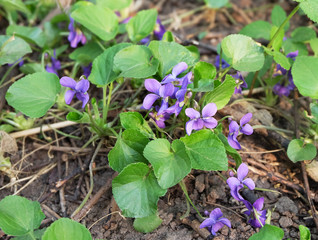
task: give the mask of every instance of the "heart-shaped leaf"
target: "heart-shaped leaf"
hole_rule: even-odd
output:
[[[298,139],[294,139],[289,143],[287,151],[287,154],[291,161],[296,162],[306,160],[311,160],[316,157],[317,153],[317,151],[316,147],[312,144],[304,144],[304,142],[302,140]]]

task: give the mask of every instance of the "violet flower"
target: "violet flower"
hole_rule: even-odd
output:
[[[229,129],[228,142],[231,147],[235,149],[241,149],[241,146],[237,139],[237,137],[240,132],[246,135],[251,135],[253,132],[253,128],[247,123],[251,120],[252,116],[252,113],[248,113],[242,117],[240,121],[240,127],[236,121],[231,121],[230,126],[229,124]]]
[[[244,78],[241,74],[242,73],[238,72],[234,75],[231,76],[236,79],[237,79],[236,82],[238,84],[235,88],[234,94],[242,94],[242,88],[247,88],[248,86]]]
[[[83,74],[87,79],[88,77],[91,73],[92,65],[92,63],[90,63],[90,64],[86,66],[82,66],[81,69],[82,67]]]
[[[145,88],[152,94],[148,94],[144,99],[143,104],[143,108],[148,110],[153,106],[154,102],[160,98],[161,98],[166,102],[168,102],[168,98],[173,96],[174,94],[175,89],[172,83],[170,83],[163,85],[156,80],[154,79],[146,79],[145,82]]]
[[[210,232],[215,236],[217,231],[218,231],[225,225],[231,228],[231,222],[226,218],[222,217],[223,215],[222,210],[221,212],[220,208],[216,208],[210,213],[208,218],[203,221],[200,226],[200,229],[203,228],[207,227]],[[208,212],[205,213],[208,214]]]
[[[168,102],[162,100],[160,108],[157,105],[155,108],[157,112],[151,113],[148,114],[155,120],[155,121],[159,128],[165,128],[165,121],[168,120],[172,113],[168,111],[167,110],[168,106]]]
[[[202,118],[199,112],[192,108],[186,108],[185,113],[190,119],[191,120],[186,123],[186,131],[188,135],[191,135],[192,130],[199,130],[203,128],[204,127],[211,129],[216,127],[217,125],[217,120],[211,116],[214,116],[217,111],[217,107],[215,103],[208,103],[202,110]]]
[[[264,203],[264,199],[263,197],[258,199],[253,203],[253,205],[249,202],[248,201],[244,201],[244,203],[248,210],[243,213],[249,216],[248,224],[249,222],[253,227],[258,228],[260,228],[264,226],[265,225],[266,217],[266,210],[262,210]]]
[[[51,65],[47,64],[45,69],[46,69],[47,72],[56,74],[58,77],[58,73],[57,71],[61,69],[61,65],[60,61],[56,59],[56,51],[54,48],[54,56],[51,56]]]
[[[19,61],[18,66],[21,67],[24,65],[24,61],[22,57],[18,59],[18,60],[11,64],[8,64],[9,68],[10,67],[17,63],[17,61],[18,63]]]
[[[60,83],[62,86],[71,88],[71,90],[68,90],[65,94],[65,100],[66,104],[70,104],[75,94],[80,101],[82,101],[82,108],[84,108],[87,103],[89,99],[89,96],[87,92],[89,88],[90,84],[88,80],[84,79],[83,79],[78,82],[77,82],[73,79],[69,77],[63,77],[60,79]]]
[[[159,18],[157,18],[155,28],[153,32],[154,35],[157,40],[162,40],[164,33],[165,35],[166,30],[164,26],[162,24]]]
[[[186,75],[182,78],[177,78],[177,76],[184,72],[188,67],[188,66],[185,62],[181,62],[179,63],[173,67],[171,74],[166,75],[162,81],[163,84],[170,83],[175,83],[179,85],[182,85],[183,81],[186,80],[190,81],[192,75],[193,74],[189,72],[188,74],[191,74],[191,75]]]
[[[75,27],[74,19],[70,17],[70,22],[68,28],[69,32],[70,30],[68,37],[68,41],[70,42],[70,46],[75,49],[80,42],[84,45],[85,44],[87,40],[85,36],[81,30],[80,29]]]
[[[241,163],[241,164],[237,170],[237,178],[235,177],[231,177],[227,179],[227,183],[229,186],[231,190],[231,194],[233,197],[234,198],[239,201],[244,201],[244,198],[240,195],[239,191],[245,186],[252,190],[255,188],[255,184],[251,178],[247,178],[244,180],[248,173],[248,168],[246,164],[245,163]]]
[[[214,64],[217,69],[220,69],[220,55],[217,55],[215,59],[215,64]],[[223,58],[221,61],[221,65],[222,69],[224,69],[230,66],[230,64],[228,64]]]

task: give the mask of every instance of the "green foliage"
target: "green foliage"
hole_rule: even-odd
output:
[[[300,225],[299,226],[300,236],[300,240],[311,240],[311,235],[310,231],[306,226]]]
[[[118,137],[115,145],[113,149],[108,153],[109,164],[115,171],[120,172],[129,164],[137,162],[141,162],[148,163],[144,156],[143,157],[143,153],[145,146],[149,143],[149,139],[142,134],[139,130],[135,129],[126,129],[122,134],[122,135]]]
[[[97,0],[97,5],[99,6],[106,7],[114,11],[117,10],[121,10],[125,8],[129,7],[132,2],[132,0],[115,0],[117,1],[111,0]]]
[[[283,54],[280,52],[273,49],[269,49],[265,47],[264,48],[265,51],[268,55],[273,56],[273,57],[276,63],[281,65],[284,69],[289,70],[291,66],[290,65],[289,59]]]
[[[90,123],[89,115],[85,112],[84,113],[74,112],[69,112],[66,117],[67,120],[70,121],[76,122],[79,123]]]
[[[11,85],[6,94],[6,99],[9,105],[26,115],[33,118],[40,117],[46,114],[46,113],[54,104],[56,100],[57,95],[60,91],[60,87],[59,78],[55,74],[46,72],[38,72],[24,77],[18,81]]]
[[[193,91],[200,91],[204,92],[211,91],[213,90],[214,86],[213,82],[216,75],[216,70],[215,66],[209,63],[200,61],[195,64],[194,69],[194,78],[193,83],[194,81],[194,87]]]
[[[186,136],[180,139],[184,142],[187,151],[190,157],[192,164],[192,168],[200,170],[204,170],[208,171],[215,170],[213,171],[222,170],[227,170],[228,166],[228,161],[223,143],[211,130],[200,130],[199,132],[193,133],[189,136]],[[213,154],[210,153],[213,152]]]
[[[146,37],[154,30],[157,18],[157,12],[155,9],[154,9],[139,11],[137,15],[130,19],[130,20],[126,25],[126,29],[130,40],[135,43],[141,40]]]
[[[152,53],[147,47],[139,45],[132,45],[121,50],[115,55],[114,60],[114,71],[121,71],[119,76],[121,77],[142,78],[146,78],[155,74],[157,71],[159,64],[158,60],[152,56]]]
[[[297,42],[303,42],[308,41],[312,39],[316,38],[316,33],[313,29],[306,27],[298,27],[291,33],[292,41]]]
[[[36,63],[25,63],[27,64],[22,64],[24,65],[20,67],[20,71],[25,74],[32,74],[34,73],[43,71],[43,69],[41,65],[42,64]]]
[[[170,188],[175,185],[183,179],[191,170],[191,161],[186,151],[184,143],[178,139],[173,141],[171,147],[168,140],[164,139],[157,139],[152,141],[145,147],[144,152],[144,156],[146,157],[153,167],[155,176],[158,180],[159,185],[164,189]]]
[[[97,36],[103,40],[108,41],[112,39],[116,36],[118,29],[118,18],[114,12],[108,8],[94,5],[93,4],[89,4],[85,6],[79,6],[71,13],[71,17],[75,19],[74,20],[78,22],[84,26]]]
[[[196,63],[196,59],[195,58],[188,49],[187,49],[183,46],[177,43],[173,42],[151,41],[149,45],[149,48],[152,52],[155,58],[159,59],[159,73],[160,77],[164,77],[174,66],[181,62],[185,62],[190,67],[191,67]]]
[[[251,23],[245,26],[239,33],[256,39],[262,38],[268,40],[270,40],[270,36],[272,25],[268,22],[260,20]]]
[[[34,202],[22,197],[18,196],[8,196],[0,201],[0,227],[4,233],[14,236],[24,236],[28,235],[33,234],[33,230],[38,228],[40,226],[41,222],[45,217],[41,210],[39,202]]]
[[[102,50],[98,44],[94,42],[89,42],[91,43],[86,44],[83,46],[76,48],[69,56],[69,58],[76,61],[82,65],[87,65],[94,61],[103,51]]]
[[[293,80],[300,93],[304,96],[308,96],[314,99],[318,99],[318,59],[317,57],[307,56],[298,56],[295,60],[295,62],[292,68],[292,72]]]
[[[317,12],[318,6],[318,1],[316,0],[305,0],[299,1],[301,0],[295,0],[299,2],[300,2],[300,7],[311,20],[317,23],[318,23],[318,10]]]
[[[208,7],[216,9],[223,7],[228,3],[228,0],[204,0],[204,1]]]
[[[154,134],[148,124],[147,121],[145,121],[141,114],[137,112],[124,112],[120,113],[120,121],[123,128],[128,129],[137,129],[148,138],[154,138]]]
[[[26,14],[29,14],[30,12],[29,10],[23,2],[22,0],[0,0],[0,6],[2,6],[8,11],[18,11],[22,12]]]
[[[46,41],[45,35],[42,30],[38,27],[31,27],[15,25],[10,25],[6,30],[6,34],[9,35],[14,35],[22,38],[28,42],[35,44],[42,48],[44,45]]]
[[[143,218],[155,214],[157,211],[157,203],[160,196],[164,196],[166,192],[166,189],[162,189],[159,185],[155,176],[153,172],[146,164],[142,163],[134,163],[129,165],[121,171],[117,177],[113,179],[112,185],[113,195],[118,205],[122,211],[123,215],[127,217]]]
[[[250,37],[238,34],[233,34],[226,37],[222,40],[221,46],[224,54],[229,60],[229,64],[235,69],[239,71],[256,71],[262,68],[264,61],[264,56],[262,47],[256,44],[256,42]]]
[[[112,82],[118,78],[119,74],[119,73],[114,71],[113,69],[114,63],[114,56],[121,50],[131,45],[132,44],[126,43],[122,43],[111,47],[107,49],[93,61],[91,74],[90,74],[89,78],[88,78],[90,82],[97,85],[102,86],[106,85]]]
[[[298,56],[307,55],[308,55],[308,51],[307,48],[305,44],[300,42],[295,42],[291,39],[288,39],[282,42],[282,47],[285,54],[287,54],[291,52],[294,52],[298,50]]]
[[[204,100],[205,105],[212,102],[216,104],[217,105],[217,109],[221,109],[229,102],[232,95],[233,95],[236,84],[235,80],[232,76],[228,75],[226,75],[225,80],[218,86],[210,92],[206,93]]]
[[[316,148],[313,144],[307,143],[307,144],[302,141],[303,140],[298,139],[294,139],[289,143],[287,151],[287,155],[291,161],[296,162],[306,160],[311,160],[316,157],[317,153],[317,149]]]
[[[284,31],[280,31],[278,34],[278,35],[274,40],[272,44],[272,48],[277,51],[280,51],[280,49],[283,43],[284,33]],[[275,36],[277,31],[278,31],[279,27],[278,27],[274,25],[271,30],[271,39]]]
[[[271,16],[271,20],[274,26],[275,25],[276,27],[280,27],[280,25],[284,22],[287,17],[286,13],[283,8],[278,5],[275,5],[272,11]],[[288,30],[290,23],[289,25],[289,22],[285,25],[284,30],[286,31]]]
[[[90,233],[86,227],[79,223],[73,220],[66,218],[61,218],[50,225],[45,232],[42,238],[44,240],[92,240],[92,237]]]
[[[0,65],[7,64],[7,63],[11,64],[18,60],[22,57],[28,53],[32,52],[31,48],[30,47],[24,40],[18,37],[13,36],[9,37],[11,36],[0,35]]]
[[[318,38],[317,38],[310,40],[310,46],[313,51],[315,55],[315,57],[318,57]]]
[[[162,222],[162,220],[158,215],[156,212],[155,214],[142,218],[136,218],[133,225],[136,230],[140,232],[147,233],[151,232],[157,228],[158,227],[159,227]]]
[[[249,240],[282,240],[284,236],[284,232],[281,228],[271,225],[265,224],[265,226],[261,228],[259,232],[250,237]]]
[[[232,148],[229,144],[227,139],[222,133],[218,133],[217,135],[218,137],[222,142],[223,143],[227,154],[229,155],[235,160],[236,166],[239,166],[242,162],[241,156],[240,155],[237,151],[236,149]]]
[[[317,124],[318,124],[318,103],[310,103],[310,107],[312,116],[313,116],[312,120]]]

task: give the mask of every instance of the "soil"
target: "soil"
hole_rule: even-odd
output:
[[[30,180],[24,181],[0,191],[0,199],[13,193],[23,187],[24,189],[18,194],[29,199],[40,201],[47,219],[40,227],[44,227],[60,217],[69,217],[82,201],[89,189],[89,174],[78,174],[66,182],[62,191],[56,191],[57,181],[79,170],[83,164],[89,162],[93,154],[95,146],[90,145],[87,152],[78,154],[62,147],[79,148],[90,138],[86,127],[71,126],[60,130],[64,132],[81,138],[75,139],[64,137],[58,133],[50,132],[16,140],[20,151],[10,158],[17,172],[17,179],[32,176],[51,164],[57,165],[45,174],[40,175],[33,181],[26,185]],[[294,164],[287,158],[283,142],[277,142],[272,132],[259,130],[250,136],[241,137],[240,142],[243,147],[241,151],[242,160],[249,165],[249,175],[255,182],[257,187],[276,190],[281,193],[257,191],[257,196],[265,198],[265,208],[272,210],[272,224],[281,227],[285,233],[284,239],[299,239],[298,225],[302,224],[310,228],[313,239],[318,239],[318,232],[313,220],[310,216],[309,206],[304,198],[303,185],[300,164]],[[80,222],[89,228],[94,239],[124,239],[128,240],[143,239],[151,239],[184,240],[212,238],[205,229],[201,230],[196,229],[200,220],[193,208],[185,221],[179,219],[186,212],[187,208],[184,195],[179,186],[172,187],[158,202],[159,214],[163,221],[160,227],[150,233],[145,234],[134,231],[133,220],[120,215],[109,185],[107,189]],[[257,20],[268,20],[273,5],[278,3],[289,13],[294,3],[290,1],[251,0],[233,1],[233,8],[216,12],[214,21],[211,11],[199,12],[180,20],[179,16],[183,13],[202,5],[202,1],[194,1],[159,0],[157,1],[135,1],[142,3],[141,9],[157,7],[161,20],[173,19],[172,23],[167,25],[167,29],[173,31],[181,42],[188,40],[197,40],[200,32],[206,32],[205,37],[200,40],[203,44],[215,47],[224,37],[232,33],[236,33],[244,26],[250,22]],[[232,229],[224,227],[214,239],[247,239],[259,230],[248,225],[246,216],[242,212],[245,206],[231,197],[229,188],[223,180],[214,172],[201,171],[193,170],[185,179],[190,197],[201,213],[205,210],[210,211],[217,207],[221,208],[224,216],[232,222]],[[107,154],[114,145],[116,139],[108,139],[95,159],[94,183],[93,196],[101,189],[105,187],[114,173],[107,165]],[[274,112],[258,105],[249,103],[255,108],[255,112],[272,117],[276,126],[287,129],[293,129]],[[245,113],[240,110],[245,106],[235,104],[218,113],[218,120],[228,114],[239,117]],[[200,47],[201,59],[213,63],[215,54],[210,48]],[[295,16],[291,23],[291,29],[297,26],[306,26],[310,22],[304,17]],[[318,201],[318,184],[310,179],[310,185],[314,201],[317,207]],[[292,114],[286,99],[281,99],[279,105],[285,113]],[[1,173],[0,178],[0,187],[10,183],[10,178]],[[117,101],[123,101],[132,96],[129,92],[118,96]],[[38,148],[47,144],[56,148],[52,149]],[[261,116],[254,120],[260,122],[265,121]],[[122,90],[130,90],[126,84]],[[233,17],[234,22],[229,18],[227,14]],[[230,163],[233,167],[234,161],[230,159]],[[223,175],[228,176],[228,172],[222,172]],[[9,239],[6,235],[2,239]],[[112,118],[118,113],[114,112]],[[280,177],[275,179],[273,175]]]

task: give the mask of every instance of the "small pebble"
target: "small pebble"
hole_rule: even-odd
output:
[[[286,228],[291,226],[293,225],[293,221],[288,217],[283,216],[283,218],[282,216],[279,220],[279,223],[282,228]]]

